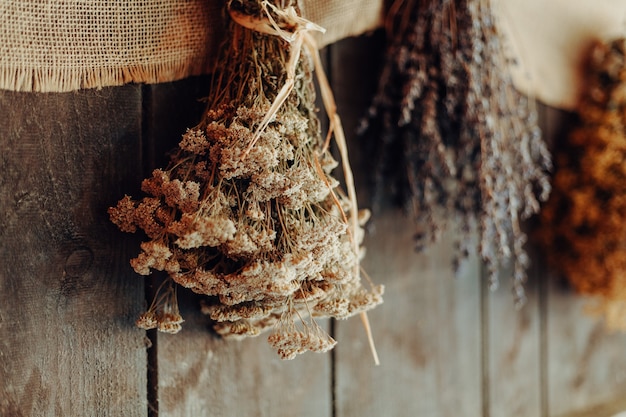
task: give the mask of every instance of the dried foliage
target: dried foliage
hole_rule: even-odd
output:
[[[407,0],[393,2],[387,25],[389,45],[380,85],[364,127],[368,136],[375,136],[376,175],[375,190],[394,188],[397,197],[414,213],[418,227],[418,250],[437,238],[453,219],[464,233],[458,242],[458,256],[465,257],[469,250],[468,233],[477,222],[480,232],[480,253],[488,268],[491,286],[496,287],[499,265],[512,258],[514,266],[514,291],[518,302],[523,303],[528,258],[524,249],[526,237],[520,227],[520,220],[538,211],[539,200],[546,199],[550,188],[546,172],[550,167],[550,157],[537,125],[536,113],[524,97],[515,90],[507,73],[502,41],[496,29],[488,0],[429,1]]]
[[[555,190],[541,214],[542,226],[539,234],[548,254],[552,265],[564,273],[576,290],[583,294],[600,296],[604,301],[599,309],[606,316],[608,327],[626,329],[626,39],[620,39],[608,44],[597,43],[591,51],[585,83],[586,89],[577,108],[581,124],[569,134],[567,142],[556,155],[557,168],[553,184]]]
[[[217,334],[232,337],[256,336],[266,329],[274,329],[268,340],[282,358],[290,359],[305,351],[327,352],[336,342],[315,323],[314,317],[345,318],[372,308],[381,302],[382,287],[363,288],[359,272],[363,232],[360,224],[350,221],[359,215],[330,173],[337,165],[324,143],[315,109],[315,95],[311,57],[303,53],[295,68],[295,86],[264,129],[259,127],[289,76],[286,70],[292,52],[286,39],[250,30],[231,21],[230,33],[218,65],[220,71],[213,80],[208,109],[199,125],[185,132],[169,167],[155,170],[141,185],[147,196],[137,201],[127,196],[110,210],[111,219],[122,231],[133,232],[140,228],[151,239],[141,245],[142,252],[130,262],[137,273],[148,276],[153,270],[165,271],[176,284],[210,297],[202,308],[214,321]],[[180,327],[178,310],[175,306],[174,287],[170,285],[138,322],[139,326],[169,331]],[[250,0],[231,3],[248,23],[260,21],[282,27],[284,15],[266,2]]]

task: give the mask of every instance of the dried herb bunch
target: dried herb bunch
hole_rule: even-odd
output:
[[[451,218],[464,233],[457,243],[458,251],[456,263],[469,252],[469,230],[477,224],[480,231],[480,253],[489,271],[490,286],[496,287],[499,265],[511,259],[515,265],[513,286],[517,301],[523,303],[528,258],[524,249],[526,236],[520,227],[520,220],[538,211],[539,201],[547,198],[550,187],[546,171],[551,167],[550,157],[537,125],[537,115],[528,101],[514,89],[506,69],[508,64],[503,52],[503,41],[497,32],[489,0],[445,0],[433,1],[406,0],[392,2],[387,25],[389,44],[378,91],[363,127],[366,134],[376,138],[373,154],[377,156],[374,183],[375,193],[392,185],[398,199],[409,207],[416,218],[418,249],[439,238]]]
[[[290,359],[305,351],[328,351],[336,342],[316,324],[314,317],[345,318],[367,310],[382,302],[382,286],[362,287],[359,270],[363,233],[353,198],[342,191],[330,173],[337,165],[325,143],[315,111],[315,88],[313,78],[313,61],[310,55],[290,47],[303,20],[295,15],[295,8],[280,9],[266,1],[242,0],[229,2],[229,14],[239,21],[232,21],[212,85],[208,108],[200,124],[185,133],[168,168],[155,170],[142,184],[142,189],[148,196],[136,201],[127,196],[110,210],[111,219],[123,231],[143,230],[150,240],[141,245],[142,252],[130,262],[137,273],[147,276],[153,270],[165,271],[175,283],[209,297],[202,310],[215,321],[214,329],[221,335],[231,337],[255,336],[267,329],[274,329],[268,340],[282,358]],[[167,331],[179,330],[180,322],[172,285],[138,321],[139,326]],[[283,87],[292,80],[294,84],[291,92]],[[279,97],[288,92],[282,105]]]
[[[626,330],[626,50],[626,39],[618,39],[609,44],[597,43],[592,49],[587,67],[584,92],[577,107],[580,123],[567,137],[567,143],[560,147],[556,157],[557,168],[553,182],[554,190],[541,216],[542,224],[539,235],[553,266],[564,274],[579,293],[599,296],[604,300],[601,307],[609,327]]]

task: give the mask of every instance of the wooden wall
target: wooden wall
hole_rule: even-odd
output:
[[[373,364],[359,319],[326,324],[340,343],[331,354],[308,354],[286,363],[278,359],[262,337],[241,342],[225,342],[207,331],[208,320],[198,313],[197,297],[183,292],[181,300],[185,329],[177,335],[145,333],[133,325],[151,293],[149,282],[134,274],[127,261],[137,253],[140,237],[121,233],[108,220],[106,209],[125,194],[138,195],[139,181],[154,168],[164,163],[166,150],[176,144],[184,130],[197,122],[204,105],[197,100],[207,94],[207,78],[196,78],[170,84],[111,88],[62,94],[35,94],[0,92],[0,323],[0,416],[183,416],[352,417],[383,416],[446,417],[508,417],[608,416],[626,408],[626,334],[609,334],[600,322],[582,314],[585,302],[546,270],[540,257],[535,256],[528,288],[530,302],[520,311],[515,311],[506,277],[497,293],[487,291],[481,265],[473,255],[455,278],[450,268],[453,235],[419,255],[413,252],[410,221],[390,206],[377,215],[367,240],[368,255],[364,265],[375,282],[386,284],[385,303],[369,314],[381,361],[378,367]],[[351,145],[351,154],[361,185],[370,167],[353,132],[375,88],[382,44],[378,38],[347,39],[325,50],[330,76]],[[569,117],[561,112],[541,106],[543,132],[552,139],[562,131]],[[368,205],[367,191],[361,190],[362,205]]]

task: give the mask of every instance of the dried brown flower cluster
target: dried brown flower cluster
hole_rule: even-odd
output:
[[[478,223],[480,232],[480,253],[488,268],[491,286],[496,287],[499,265],[511,259],[514,265],[514,291],[518,302],[523,303],[528,258],[524,249],[526,238],[520,227],[520,220],[538,211],[540,200],[547,198],[550,187],[546,172],[550,167],[550,157],[537,125],[537,116],[525,98],[515,90],[507,73],[507,63],[488,0],[458,0],[428,1],[409,0],[394,3],[387,26],[390,43],[379,89],[364,127],[370,136],[376,136],[377,172],[375,190],[395,188],[396,194],[415,214],[419,230],[417,236],[419,249],[429,242],[436,240],[452,218],[465,234],[458,242],[458,256],[465,257],[469,250],[467,236],[473,224]]]
[[[360,225],[355,228],[349,218],[358,214],[329,172],[338,165],[324,145],[316,110],[311,58],[303,54],[296,67],[294,88],[268,125],[261,131],[257,130],[287,78],[285,67],[289,59],[288,42],[278,37],[259,33],[231,22],[230,34],[218,66],[220,72],[214,77],[208,109],[199,125],[185,133],[168,168],[155,170],[141,185],[147,196],[137,202],[126,195],[110,212],[111,219],[123,231],[143,230],[150,240],[141,244],[142,252],[130,262],[137,273],[148,276],[153,270],[166,271],[175,283],[211,298],[202,309],[214,322],[219,335],[235,337],[254,336],[267,329],[275,328],[268,340],[281,357],[289,359],[305,351],[328,351],[336,342],[312,320],[316,317],[345,318],[372,308],[381,302],[382,286],[366,290],[361,283],[359,269],[363,233]],[[173,291],[169,286],[164,295],[138,320],[141,327],[170,331],[181,327]],[[276,10],[259,1],[235,2],[239,12],[260,20]],[[281,25],[280,14],[271,17],[275,25]]]
[[[567,143],[556,155],[557,168],[553,184],[554,191],[546,206],[542,211],[540,236],[552,265],[562,271],[577,291],[584,294],[600,296],[604,301],[601,308],[609,327],[626,330],[626,39],[620,39],[608,44],[597,43],[591,51],[585,83],[586,88],[578,107],[580,125],[569,134]]]

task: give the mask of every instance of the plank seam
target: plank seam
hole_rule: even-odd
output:
[[[482,383],[481,385],[482,417],[490,417],[490,387],[491,389],[489,358],[489,299],[490,291],[486,282],[485,263],[481,260],[479,274],[481,291],[480,289],[481,341],[481,365]]]
[[[154,170],[155,162],[155,147],[153,131],[153,102],[152,87],[149,85],[141,85],[141,136],[140,140],[142,153],[141,157],[142,177],[147,177],[150,171]],[[146,332],[146,336],[150,342],[147,348],[147,417],[158,417],[159,412],[158,401],[158,386],[159,382],[158,367],[158,340],[157,331],[153,329]],[[156,294],[157,285],[155,287],[154,276],[152,280],[145,280],[145,305],[150,305]]]
[[[336,349],[332,349],[330,356],[330,373],[331,407],[330,412],[332,417],[338,417],[338,412],[337,401],[338,397],[337,392],[337,358]],[[333,53],[333,46],[329,45],[321,54],[325,62],[324,65],[327,79],[333,91],[335,87],[333,84],[333,61],[332,57]],[[333,319],[329,319],[329,331],[332,338],[337,340],[336,329],[336,321]]]
[[[536,253],[536,265],[535,270],[539,279],[538,287],[539,307],[539,331],[540,343],[539,347],[540,375],[540,409],[543,417],[549,417],[549,386],[548,363],[548,310],[549,274],[543,277],[541,271],[547,271],[548,267],[545,258],[541,257],[540,253]],[[554,140],[555,135],[549,114],[550,109],[546,106],[540,106],[538,110],[540,126],[545,126],[544,131],[544,135]]]

